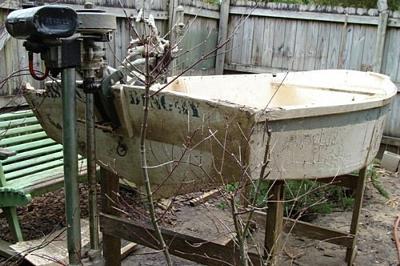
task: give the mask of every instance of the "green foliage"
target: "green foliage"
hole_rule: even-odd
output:
[[[216,206],[218,208],[222,210],[225,210],[227,208],[227,204],[223,201],[219,202]]]
[[[326,214],[330,213],[334,210],[346,210],[352,207],[354,200],[350,195],[350,191],[345,188],[325,184],[310,180],[302,180],[300,181],[288,181],[286,190],[285,191],[285,199],[287,202],[285,205],[287,215],[294,217],[300,214],[306,214],[315,213]]]
[[[236,191],[239,187],[239,183],[237,182],[235,183],[228,184],[225,186],[225,190],[228,192],[232,192]]]
[[[376,170],[376,166],[375,164],[371,164],[368,168],[367,171],[367,175],[370,176],[371,182],[374,187],[381,195],[387,199],[390,199],[390,195],[385,189],[381,183],[380,180],[380,176],[378,172]]]
[[[293,217],[297,217],[300,213],[301,215],[318,214],[328,214],[335,210],[343,211],[352,208],[354,200],[350,195],[351,191],[345,188],[325,184],[310,180],[297,180],[295,181],[287,181],[285,187],[285,215]],[[267,194],[271,183],[263,182],[260,188],[260,192],[256,202],[257,207],[265,207],[268,201]],[[251,199],[255,196],[253,191],[251,195]]]

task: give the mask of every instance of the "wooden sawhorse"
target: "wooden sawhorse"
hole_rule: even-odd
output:
[[[274,264],[278,254],[282,248],[282,233],[286,231],[302,236],[343,246],[347,248],[346,259],[347,264],[351,265],[355,257],[358,223],[360,215],[367,171],[364,167],[357,176],[349,175],[320,179],[318,181],[355,189],[355,200],[353,214],[349,233],[342,232],[317,226],[312,224],[283,217],[284,203],[284,181],[275,181],[270,190],[270,194],[267,214],[258,211],[253,216],[258,225],[265,225],[265,251],[264,258],[268,257],[270,264]],[[157,239],[153,228],[149,225],[139,224],[133,221],[118,217],[112,203],[116,202],[119,185],[119,178],[114,174],[103,169],[101,173],[102,199],[103,208],[100,217],[100,227],[103,234],[103,254],[106,265],[112,266],[121,264],[120,252],[122,239],[128,240],[147,247],[158,249]],[[239,251],[232,247],[231,243],[224,245],[195,237],[178,233],[170,230],[162,229],[162,234],[171,254],[196,262],[208,265],[223,265],[223,261],[231,265],[239,265]],[[257,254],[249,253],[249,257],[254,265],[264,265]]]

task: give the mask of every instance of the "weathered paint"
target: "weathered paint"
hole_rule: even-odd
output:
[[[383,125],[391,99],[396,94],[396,88],[386,76],[370,73],[351,71],[329,70],[291,73],[274,76],[268,74],[202,77],[183,77],[152,98],[149,113],[147,150],[149,170],[153,187],[163,184],[158,191],[163,197],[218,185],[224,181],[230,182],[245,178],[259,178],[268,138],[267,129],[271,130],[270,150],[269,179],[296,179],[326,177],[349,173],[363,167],[375,157],[382,135]],[[142,99],[143,87],[117,85],[113,88],[115,95],[115,105],[122,123],[122,127],[113,133],[96,130],[97,158],[101,165],[140,185],[142,181],[139,162],[139,132],[142,124],[143,106]],[[48,135],[61,142],[61,132],[60,128],[61,114],[54,111],[60,109],[61,102],[58,94],[28,93],[26,97]],[[84,123],[77,123],[81,154],[85,152],[85,132]],[[84,99],[78,102],[78,117],[84,121]]]

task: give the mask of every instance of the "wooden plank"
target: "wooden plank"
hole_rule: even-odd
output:
[[[296,37],[297,25],[296,21],[294,21],[290,20],[286,21],[286,26],[284,42],[283,60],[282,65],[281,64],[282,69],[291,70],[293,69],[294,57],[295,48],[296,44]]]
[[[170,253],[179,257],[207,265],[236,265],[239,261],[239,253],[236,249],[212,242],[209,242],[199,238],[183,234],[167,229],[162,229],[162,233],[165,241],[169,248]],[[153,227],[146,224],[139,224],[134,221],[113,216],[108,214],[100,213],[100,222],[102,231],[108,234],[128,240],[154,249],[158,249],[158,244]],[[260,265],[259,256],[250,252],[249,256],[253,263],[253,265]]]
[[[249,18],[245,19],[243,26],[243,33],[241,43],[242,43],[241,50],[241,54],[240,61],[239,61],[241,64],[250,65],[251,59],[252,45],[253,39],[254,23],[254,19],[249,17]]]
[[[329,59],[328,57],[327,67],[328,69],[332,68],[333,69],[338,68],[339,64],[340,50],[341,46],[342,32],[343,28],[343,24],[331,24],[330,26],[329,53],[328,51]]]
[[[251,61],[251,65],[261,65],[262,59],[262,55],[264,47],[263,45],[264,31],[264,23],[265,19],[263,18],[254,18],[254,22],[253,41],[252,46]]]
[[[374,51],[376,43],[376,27],[366,26],[365,29],[366,30],[365,35],[365,39],[362,58],[361,66],[360,70],[363,71],[372,71],[373,65],[373,59]]]
[[[364,168],[360,170],[357,185],[357,189],[355,195],[353,211],[351,223],[350,228],[350,232],[354,237],[351,242],[351,246],[347,248],[346,255],[346,260],[348,264],[348,265],[352,265],[355,256],[356,248],[356,243],[358,232],[359,222],[359,218],[361,214],[362,204],[365,188],[367,173],[367,167],[364,167]]]
[[[174,21],[175,9],[177,8],[178,4],[178,0],[169,0],[168,3],[169,8],[168,15],[168,30],[169,32],[172,28],[174,24],[175,19]]]
[[[0,139],[0,146],[2,147],[6,147],[11,145],[15,145],[26,142],[31,141],[39,140],[45,138],[47,138],[47,134],[43,131],[39,132],[37,132],[30,134],[25,134],[14,137],[12,137]],[[0,134],[1,136],[1,132]]]
[[[15,242],[18,242],[23,241],[23,237],[22,232],[17,214],[17,212],[16,207],[4,207],[3,209],[2,207],[5,216],[7,220],[9,227],[9,229]]]
[[[318,226],[313,224],[290,218],[284,217],[283,220],[283,231],[288,234],[293,234],[297,236],[305,237],[311,239],[322,241],[345,247],[350,247],[352,243],[354,237],[350,234],[336,230]],[[256,223],[261,226],[266,223],[266,213],[259,211],[254,211],[253,218]]]
[[[317,50],[317,60],[315,64],[316,69],[327,69],[327,63],[329,55],[328,55],[330,39],[330,24],[326,23],[321,23],[320,26],[318,39]]]
[[[306,38],[309,29],[308,24],[309,26],[309,22],[301,21],[297,21],[296,40],[296,45],[294,55],[293,70],[302,70],[304,69],[304,65],[306,54],[306,45],[308,40]]]
[[[318,42],[319,28],[319,23],[315,22],[311,22],[306,26],[308,27],[306,39],[305,50],[305,54],[304,65],[303,70],[313,70],[315,69],[316,59],[316,54]]]
[[[41,139],[26,143],[25,143],[14,145],[11,147],[9,148],[18,153],[26,152],[24,151],[30,151],[31,153],[35,153],[35,150],[40,147],[44,147],[52,145],[60,145],[54,141],[55,140],[48,138],[44,138],[46,139]],[[61,144],[60,147],[61,149]]]
[[[4,257],[5,258],[15,257],[18,256],[17,252],[16,252],[10,248],[10,246],[11,244],[5,241],[0,239],[0,256]]]
[[[113,207],[117,199],[117,195],[119,191],[119,177],[115,174],[103,168],[100,169],[101,181],[100,179],[101,188],[102,212],[106,214],[116,215],[117,211]],[[109,231],[101,230],[103,234],[103,256],[105,261],[105,265],[121,265],[121,241],[120,239],[124,236],[119,236],[114,234]],[[104,227],[100,221],[101,228],[105,228]],[[139,243],[135,241],[131,242]]]
[[[123,260],[129,256],[135,251],[138,249],[138,244],[132,242],[127,244],[121,248],[121,260]]]
[[[356,25],[354,26],[353,27],[353,39],[352,44],[351,51],[348,62],[345,64],[349,69],[360,70],[361,70],[362,60],[364,52],[364,47],[366,31],[366,26]]]
[[[381,72],[382,68],[383,56],[386,38],[386,34],[387,30],[388,22],[389,11],[385,10],[385,11],[380,12],[379,21],[376,38],[376,44],[374,54],[373,72]]]
[[[283,194],[284,190],[284,181],[279,180],[277,181],[272,181],[272,187],[270,188],[267,206],[268,206],[268,210],[266,215],[265,228],[265,239],[264,243],[265,251],[264,257],[273,265],[275,265],[280,251],[281,251],[283,240],[282,231],[283,233],[283,224],[284,202],[284,198]]]
[[[136,16],[137,15],[139,10],[135,8],[130,8],[112,7],[99,5],[98,8],[107,12],[119,18],[126,18],[128,15],[128,18],[132,16]],[[156,21],[157,20],[168,20],[168,12],[166,11],[154,10],[150,10],[148,9],[144,12],[146,17],[150,14],[152,14]],[[64,4],[62,5],[68,6],[76,10],[83,9],[84,9],[84,5],[70,4]]]
[[[382,139],[381,143],[383,144],[395,146],[400,147],[400,138],[393,137],[389,136],[383,136]]]
[[[14,127],[19,127],[22,125],[24,125],[38,123],[38,121],[36,117],[27,117],[25,118],[17,119],[9,121],[4,121],[0,122],[0,128],[3,129],[8,129]]]
[[[207,9],[190,6],[184,6],[184,10],[185,14],[192,15],[197,15],[197,16],[206,18],[215,19],[217,20],[220,19],[220,12],[213,10],[209,10]]]
[[[273,31],[274,32],[274,36],[272,49],[273,53],[272,54],[272,58],[271,67],[276,68],[281,68],[283,63],[283,57],[284,41],[286,26],[286,21],[281,19],[276,19]]]
[[[225,64],[228,64],[232,62],[233,48],[233,41],[235,33],[236,26],[240,17],[238,16],[230,16],[228,20],[228,33],[227,38],[231,39],[230,40],[227,45],[226,48],[226,54],[225,59],[224,66],[225,68]]]
[[[320,178],[316,179],[317,182],[326,183],[338,186],[346,187],[352,189],[356,188],[357,184],[358,176],[350,175],[341,175],[343,176],[330,177],[324,178]]]
[[[215,190],[208,191],[204,193],[197,197],[190,200],[189,203],[192,206],[197,206],[220,194],[220,189],[213,189]]]
[[[352,52],[353,52],[352,49],[353,38],[354,28],[356,25],[350,25],[346,24],[347,27],[343,29],[345,32],[345,38],[343,39],[343,43],[341,57],[342,57],[341,60],[342,66],[339,68],[349,69],[351,56]]]
[[[274,36],[274,29],[275,19],[264,19],[264,24],[263,45],[263,51],[261,61],[261,65],[264,66],[268,67],[272,67],[273,46]]]
[[[17,154],[16,156],[10,157],[7,159],[3,161],[3,165],[13,163],[17,161],[28,159],[34,156],[44,155],[45,154],[54,153],[62,150],[62,145],[52,145],[52,146],[40,148],[35,150],[35,154],[33,156],[31,151],[22,152]]]
[[[244,31],[244,26],[242,20],[238,19],[235,27],[238,27],[236,32],[234,36],[233,35],[232,48],[232,58],[231,62],[234,63],[241,63],[241,56],[243,44],[244,37],[243,39]]]
[[[292,233],[298,236],[302,236],[308,238],[322,241],[334,244],[341,246],[347,247],[351,246],[351,244],[354,238],[351,234],[347,234],[342,232],[318,226],[305,222],[293,219],[285,218],[284,221],[284,231],[288,233]]]
[[[400,45],[399,46],[400,40],[400,30],[390,29],[389,29],[387,33],[387,41],[385,42],[385,46],[382,65],[382,73],[383,73],[390,76],[393,82],[394,81],[399,81],[398,71],[399,71]]]
[[[16,178],[20,178],[28,175],[36,173],[41,171],[50,169],[64,165],[63,164],[63,159],[62,157],[58,159],[54,158],[49,158],[52,160],[50,161],[48,160],[38,164],[37,165],[29,166],[29,164],[25,164],[26,166],[27,167],[23,167],[19,166],[20,170],[7,173],[7,180],[12,180]],[[37,161],[34,162],[37,163]]]
[[[36,125],[27,126],[14,128],[4,129],[6,130],[0,130],[0,138],[3,139],[9,136],[13,135],[17,135],[22,133],[26,133],[28,131],[32,132],[35,131],[39,131],[43,130],[40,124],[36,124]]]
[[[222,0],[220,7],[218,33],[218,44],[221,44],[227,40],[228,36],[228,32],[229,12],[230,0]],[[224,74],[223,73],[225,60],[225,53],[227,49],[225,46],[223,47],[217,51],[217,55],[215,65],[215,74],[220,75]]]
[[[275,10],[261,8],[251,9],[247,7],[237,6],[232,6],[230,9],[230,14],[239,15],[237,14],[243,15],[260,16],[264,17],[279,18],[292,19],[312,21],[338,22],[344,22],[346,15],[342,14],[323,13],[317,12],[307,12],[284,10]],[[378,18],[373,16],[348,15],[348,23],[357,24],[378,25]],[[400,23],[396,20],[392,20],[390,26],[395,27],[400,27]]]
[[[24,111],[20,111],[8,113],[4,113],[0,114],[0,121],[11,120],[17,119],[19,118],[30,117],[34,116],[34,113],[30,110],[22,110]]]

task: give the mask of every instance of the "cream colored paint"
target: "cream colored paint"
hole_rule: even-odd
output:
[[[267,179],[296,179],[326,177],[349,173],[362,167],[373,159],[378,150],[388,105],[396,89],[387,77],[370,73],[332,70],[289,73],[280,87],[284,74],[278,74],[275,78],[271,74],[195,77],[183,77],[151,99],[148,127],[147,150],[150,176],[153,187],[162,186],[157,192],[159,196],[169,196],[216,186],[223,182],[233,182],[245,178],[258,179],[268,138],[266,127],[271,128],[271,162],[267,170],[270,174]],[[96,130],[97,154],[99,164],[140,185],[142,181],[139,154],[139,133],[143,116],[142,87],[117,85],[113,87],[117,112],[123,125],[113,133]],[[26,97],[49,136],[61,142],[61,98],[43,98],[44,94],[31,91]],[[85,153],[85,129],[83,123],[78,123],[79,152]],[[78,101],[78,117],[84,120],[84,98]],[[118,155],[117,148],[120,143],[126,145],[128,149],[126,156]],[[267,104],[279,86],[279,90],[267,108]]]

